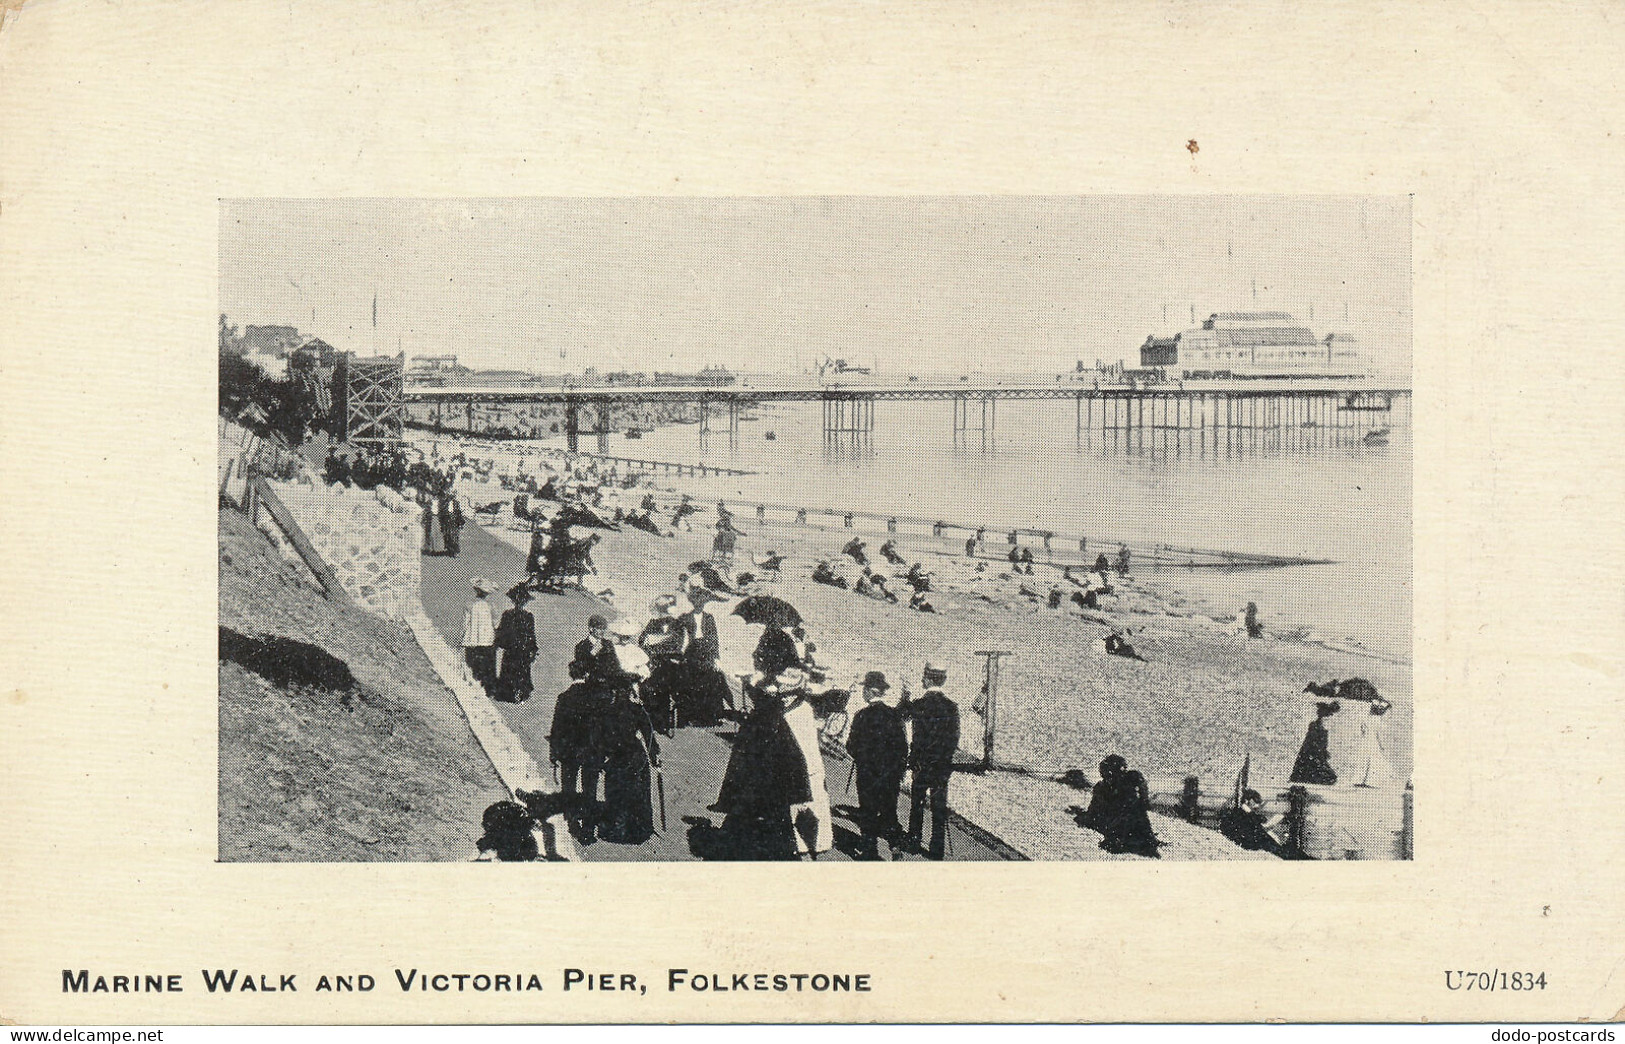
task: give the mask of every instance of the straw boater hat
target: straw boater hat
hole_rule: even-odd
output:
[[[922,684],[929,686],[939,686],[946,683],[948,675],[946,669],[928,661],[925,665],[922,674]]]
[[[490,594],[495,587],[489,580],[482,577],[474,577],[470,582],[473,589],[480,594]]]

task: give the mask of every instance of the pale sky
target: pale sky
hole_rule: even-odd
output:
[[[220,307],[234,324],[287,323],[350,351],[455,355],[476,368],[690,370],[714,363],[737,369],[799,372],[827,354],[896,374],[1071,369],[1077,361],[1133,359],[1147,334],[1174,334],[1215,311],[1279,309],[1292,312],[1319,336],[1332,331],[1356,335],[1389,373],[1409,372],[1411,344],[1411,226],[1407,197],[969,197],[551,198],[500,200],[232,200],[221,204]]]

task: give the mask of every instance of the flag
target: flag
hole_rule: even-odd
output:
[[[1248,787],[1250,771],[1250,751],[1246,756],[1235,783],[1232,801],[1232,805],[1237,808],[1241,807],[1243,793]]]

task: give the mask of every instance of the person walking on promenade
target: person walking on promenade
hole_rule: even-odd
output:
[[[612,641],[608,638],[608,620],[600,614],[593,614],[588,621],[588,636],[577,643],[568,671],[571,679],[598,682],[607,677],[616,676],[621,673],[621,665]]]
[[[539,650],[535,632],[535,619],[525,607],[532,597],[525,584],[520,583],[506,593],[513,606],[503,613],[496,628],[494,644],[500,655],[496,694],[498,700],[517,703],[526,701],[533,693],[532,666]]]
[[[423,508],[422,521],[424,536],[422,552],[427,555],[442,555],[446,549],[440,517],[439,499],[430,494],[424,494],[419,501]]]
[[[716,597],[709,589],[691,580],[688,596],[692,609],[681,618],[684,633],[683,682],[677,696],[678,725],[710,726],[722,721],[732,695],[727,679],[717,665],[720,654],[720,641],[717,620],[704,609]]]
[[[834,847],[832,812],[827,787],[826,772],[819,737],[819,724],[807,690],[809,677],[800,667],[788,667],[773,680],[783,702],[783,715],[801,755],[808,784],[808,798],[790,805],[789,811],[797,854],[801,859],[814,860]]]
[[[465,661],[472,675],[488,695],[492,695],[495,684],[495,631],[491,605],[487,599],[492,587],[491,582],[479,576],[470,581],[476,596],[465,609],[461,640]]]
[[[675,735],[675,697],[682,684],[682,658],[684,635],[676,598],[669,594],[661,594],[651,604],[652,616],[639,634],[638,643],[650,660],[650,675],[639,686],[643,703],[655,727],[668,736]]]
[[[465,522],[465,518],[457,498],[454,494],[448,492],[440,499],[439,518],[447,556],[455,557],[460,551],[460,531]]]
[[[913,701],[905,689],[898,713],[913,723],[913,736],[907,763],[913,775],[908,839],[915,848],[921,846],[924,810],[929,803],[932,816],[932,834],[928,854],[931,859],[942,860],[945,851],[948,786],[960,735],[959,708],[942,690],[947,681],[947,671],[927,662],[922,675],[923,697]]]
[[[598,784],[603,764],[600,740],[610,701],[606,685],[598,678],[577,680],[557,695],[548,738],[552,762],[558,767],[560,788],[565,800],[573,833],[585,843],[594,839],[597,820],[596,808]]]
[[[798,849],[791,809],[814,799],[805,758],[785,715],[786,695],[770,680],[752,694],[750,708],[736,736],[716,802],[709,809],[724,814],[721,849],[734,859],[773,860],[795,858]]]
[[[903,832],[898,817],[898,797],[908,758],[908,741],[902,717],[897,710],[883,702],[890,685],[881,671],[869,671],[863,680],[862,689],[866,705],[853,716],[846,747],[854,762],[863,857],[878,860],[878,840],[883,838],[894,848]]]
[[[1325,721],[1341,709],[1338,701],[1317,702],[1317,716],[1309,725],[1290,777],[1290,783],[1331,785],[1336,783],[1338,777],[1330,762],[1329,737]]]
[[[634,700],[634,688],[639,675],[629,672],[622,672],[603,681],[609,696],[599,728],[599,751],[603,758],[604,804],[598,827],[598,838],[620,844],[639,845],[655,833],[652,772],[659,764],[659,748],[650,719],[643,706]]]

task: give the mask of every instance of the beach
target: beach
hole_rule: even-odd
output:
[[[1180,593],[1172,577],[1110,576],[1114,590],[1097,611],[1048,607],[1047,591],[1054,585],[1066,596],[1077,589],[1041,566],[1032,577],[1011,574],[1006,564],[941,553],[941,542],[903,542],[901,552],[933,575],[932,614],[908,609],[909,587],[877,555],[882,536],[866,536],[871,560],[902,599],[896,605],[810,580],[817,561],[844,562],[849,578],[858,571],[839,551],[854,533],[840,528],[766,525],[742,517],[734,569],[751,573],[751,556],[777,552],[785,557],[778,578],[758,578],[747,590],[781,597],[798,607],[833,686],[850,682],[872,668],[914,688],[927,659],[950,670],[948,693],[962,707],[962,750],[982,756],[982,719],[970,710],[984,679],[979,650],[1009,650],[1001,669],[993,761],[1044,776],[1080,768],[1092,778],[1100,758],[1117,752],[1149,777],[1198,776],[1206,787],[1229,786],[1246,757],[1258,782],[1284,785],[1315,704],[1305,684],[1363,676],[1394,706],[1380,726],[1395,786],[1409,779],[1412,700],[1409,664],[1389,657],[1281,637],[1245,638],[1230,613]],[[709,557],[715,510],[698,499],[693,531],[663,538],[626,527],[604,535],[593,556],[599,572],[586,584],[639,628],[655,595],[671,591],[692,562]],[[731,618],[725,604],[713,610],[723,625],[723,668],[731,673],[747,673],[758,630]],[[1330,723],[1333,763],[1352,766],[1364,705],[1354,704]],[[1147,662],[1106,655],[1100,641],[1113,631],[1125,635]],[[498,487],[464,483],[463,494],[479,504],[513,497]],[[499,524],[490,531],[523,552],[529,532]],[[618,494],[625,506],[634,507],[649,484]],[[661,480],[662,500],[681,491],[679,483]]]

